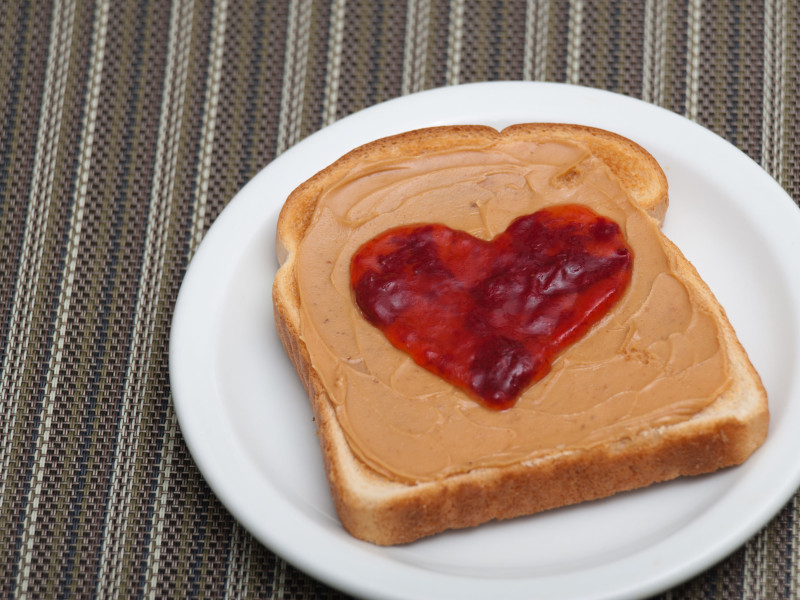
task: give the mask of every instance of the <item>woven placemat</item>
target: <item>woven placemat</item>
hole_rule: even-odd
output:
[[[293,568],[254,540],[215,498],[194,465],[181,436],[172,407],[168,371],[169,320],[183,275],[206,230],[238,189],[281,152],[329,123],[377,102],[424,89],[475,81],[532,79],[581,84],[641,98],[693,119],[732,142],[765,168],[797,202],[800,197],[800,114],[797,103],[800,8],[793,2],[673,1],[609,2],[358,0],[267,2],[64,2],[5,2],[0,9],[0,363],[0,590],[6,598],[127,597],[339,598],[344,596]],[[754,538],[726,560],[662,598],[798,598],[799,508],[796,497]]]

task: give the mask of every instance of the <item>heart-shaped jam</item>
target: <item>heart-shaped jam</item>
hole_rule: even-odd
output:
[[[351,259],[351,284],[356,302],[367,321],[382,331],[391,344],[409,354],[418,364],[460,388],[486,407],[500,410],[512,407],[522,392],[547,374],[556,355],[587,332],[611,307],[625,290],[631,278],[633,254],[616,223],[579,204],[553,206],[518,218],[502,233],[489,242],[439,224],[408,225],[388,230],[365,243]]]

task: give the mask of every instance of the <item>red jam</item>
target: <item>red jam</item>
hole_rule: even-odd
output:
[[[633,256],[617,224],[582,205],[557,205],[516,219],[505,231],[489,242],[439,224],[409,225],[385,231],[363,245],[351,260],[351,283],[355,300],[366,320],[382,331],[391,344],[409,354],[416,363],[458,387],[487,407],[500,410],[513,406],[522,392],[547,374],[556,355],[579,338],[608,311],[630,282]]]

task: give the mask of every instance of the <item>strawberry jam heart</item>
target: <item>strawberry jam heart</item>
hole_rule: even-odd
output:
[[[404,225],[381,233],[364,244],[351,261],[351,284],[356,302],[366,320],[382,331],[391,344],[410,355],[416,363],[468,393],[473,399],[490,408],[500,410],[512,407],[522,392],[549,372],[553,358],[603,317],[625,290],[631,278],[633,254],[616,223],[579,204],[553,206],[516,219],[505,231],[489,242],[439,224]]]

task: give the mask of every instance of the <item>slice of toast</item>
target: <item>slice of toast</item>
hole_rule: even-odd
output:
[[[439,127],[408,132],[358,147],[299,186],[288,198],[278,220],[277,249],[281,265],[273,285],[276,328],[311,400],[332,497],[343,526],[354,536],[381,545],[404,543],[448,529],[470,527],[495,519],[506,519],[603,497],[682,476],[706,473],[744,462],[765,440],[769,419],[766,392],[719,303],[683,254],[659,230],[668,205],[667,180],[656,160],[636,143],[610,132],[581,126],[560,124],[521,124],[499,131],[483,126]],[[304,296],[310,277],[298,274],[298,255],[310,229],[327,218],[321,204],[348,179],[408,171],[415,161],[431,160],[458,151],[473,162],[483,153],[494,157],[499,143],[515,148],[518,143],[541,149],[552,143],[581,149],[573,167],[558,173],[557,185],[581,190],[584,165],[592,165],[615,185],[633,209],[627,208],[662,248],[671,276],[687,287],[693,308],[713,322],[720,351],[725,356],[724,383],[695,410],[654,411],[651,418],[646,413],[610,438],[588,434],[583,439],[551,443],[525,455],[503,453],[415,474],[391,464],[391,456],[375,459],[367,441],[358,437],[356,421],[368,413],[350,414],[342,395],[342,380],[317,364],[359,365],[355,378],[365,376],[373,381],[367,389],[380,390],[385,381],[367,371],[373,354],[397,352],[377,336],[368,347],[370,356],[321,356],[318,347],[309,342],[309,306],[319,299]],[[351,192],[341,202],[350,202],[347,226],[374,219],[379,230],[397,209],[397,202],[376,205],[367,219],[360,211],[362,197]],[[336,265],[330,257],[319,253],[313,276],[334,281]],[[455,391],[444,399],[452,404],[452,415],[476,410]],[[462,189],[464,211],[475,210],[486,192],[474,184],[478,201]],[[394,410],[381,398],[374,417],[383,419]],[[537,154],[539,163],[521,166],[544,172],[551,166]],[[595,327],[611,329],[616,307]],[[530,388],[534,407],[536,394],[550,384],[545,379]],[[517,152],[512,160],[516,169],[525,160],[526,152]],[[340,302],[353,302],[341,286],[337,289]],[[479,418],[511,418],[516,407],[497,417],[487,414]],[[366,165],[379,165],[369,175],[359,171]],[[493,165],[482,182],[500,171]],[[674,405],[683,408],[684,397],[675,397]],[[604,198],[606,187],[591,192]],[[474,435],[474,429],[464,429],[464,436]],[[541,435],[534,429],[525,435]]]

